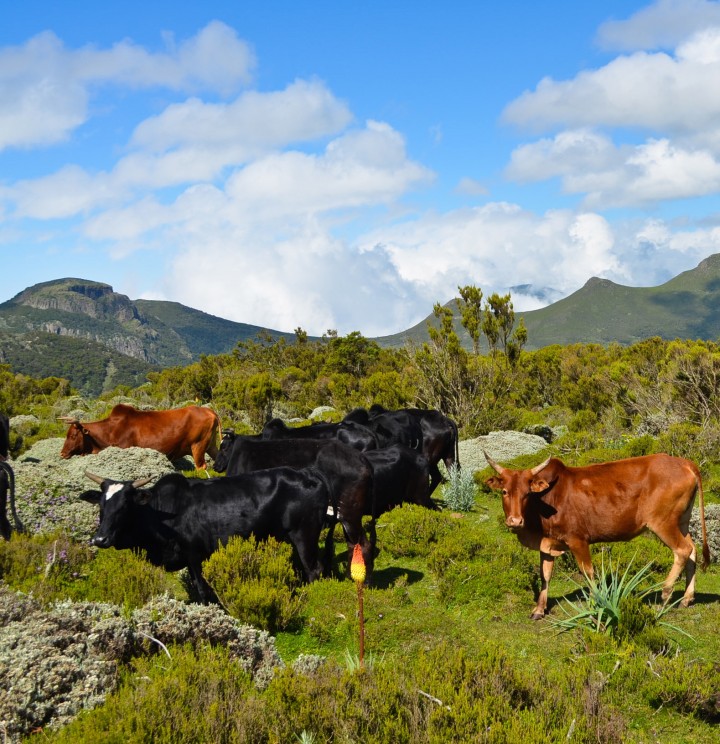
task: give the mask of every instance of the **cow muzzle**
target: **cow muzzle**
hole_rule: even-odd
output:
[[[524,520],[522,516],[517,517],[515,516],[508,516],[505,521],[507,527],[512,530],[517,530],[521,529],[524,525]]]
[[[104,548],[110,547],[110,538],[103,536],[96,536],[91,539],[91,544],[97,547]]]

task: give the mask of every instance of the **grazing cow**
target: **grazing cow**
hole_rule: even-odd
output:
[[[248,538],[252,533],[259,541],[270,536],[292,543],[308,582],[320,577],[321,569],[318,553],[318,542],[330,501],[327,479],[316,469],[277,468],[234,477],[189,480],[179,473],[164,475],[150,489],[141,488],[152,479],[120,482],[85,473],[102,488],[83,493],[79,498],[100,505],[100,522],[92,543],[100,548],[139,549],[146,551],[149,562],[171,571],[187,567],[203,604],[218,600],[202,574],[202,562],[233,536]]]
[[[404,503],[416,504],[436,511],[438,507],[430,497],[429,476],[429,465],[425,456],[416,451],[400,445],[394,445],[389,447],[366,452],[365,456],[372,467],[375,494],[374,507],[376,517]]]
[[[694,600],[696,549],[688,530],[695,494],[699,493],[702,531],[704,568],[709,564],[710,556],[706,533],[703,490],[699,471],[694,462],[662,453],[581,467],[568,467],[558,459],[550,458],[531,469],[513,470],[502,467],[485,454],[487,462],[497,472],[487,482],[490,487],[501,491],[506,524],[524,546],[540,550],[541,591],[531,617],[539,620],[547,612],[547,594],[555,557],[570,549],[586,576],[593,577],[589,545],[598,542],[628,541],[648,528],[674,552],[674,563],[663,585],[662,596],[666,603],[680,574],[685,567],[686,589],[680,605],[688,606]]]
[[[281,466],[300,468],[313,465],[322,471],[329,481],[332,496],[338,508],[337,518],[342,525],[349,549],[348,568],[355,543],[361,545],[367,576],[370,578],[374,562],[375,540],[374,521],[371,525],[369,539],[362,524],[363,515],[374,515],[374,487],[373,470],[365,454],[335,439],[259,440],[237,436],[233,438],[225,436],[218,459],[227,460],[226,477]],[[331,559],[332,546],[332,525],[326,545],[326,563]],[[229,451],[227,455],[222,451],[223,446]]]
[[[9,453],[9,420],[7,415],[0,413],[0,534],[4,539],[9,540],[12,531],[12,527],[7,517],[7,501],[9,492],[11,510],[16,530],[24,533],[24,527],[17,513],[15,503],[15,485],[14,472],[7,460]]]
[[[76,455],[95,454],[109,446],[124,448],[135,446],[154,449],[166,455],[172,461],[188,455],[192,455],[196,468],[205,469],[205,452],[214,459],[217,454],[216,439],[220,424],[217,414],[209,408],[196,406],[160,411],[141,411],[123,403],[114,406],[108,417],[100,421],[83,423],[68,417],[60,418],[70,424],[61,454],[66,459]]]
[[[281,419],[275,418],[264,425],[260,438],[267,440],[282,439],[336,439],[361,451],[365,451],[378,448],[377,438],[371,429],[359,423],[351,421],[345,421],[337,423],[320,422],[300,427],[287,427]]]
[[[400,444],[420,451],[428,459],[430,470],[430,495],[443,480],[437,464],[442,460],[448,469],[456,462],[459,468],[459,446],[458,431],[456,423],[436,410],[426,410],[414,408],[390,411],[375,403],[367,412],[363,408],[352,410],[343,421],[350,421],[367,426],[376,434],[379,447],[385,447],[395,444]]]

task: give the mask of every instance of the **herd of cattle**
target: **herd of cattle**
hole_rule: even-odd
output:
[[[369,582],[376,552],[375,518],[400,504],[410,503],[438,509],[432,495],[442,478],[438,465],[459,466],[457,425],[438,411],[415,409],[387,410],[379,406],[351,411],[340,423],[318,423],[290,429],[278,418],[267,423],[260,434],[245,436],[221,429],[218,416],[209,408],[194,406],[164,411],[140,411],[123,404],[115,406],[106,420],[88,423],[66,418],[69,427],[61,457],[96,453],[109,446],[153,448],[174,460],[191,454],[197,468],[206,468],[205,453],[214,460],[213,468],[225,476],[192,480],[179,473],[166,474],[149,487],[152,478],[120,482],[85,471],[100,488],[84,492],[79,498],[99,506],[101,520],[92,541],[95,546],[145,550],[149,561],[172,571],[187,567],[201,602],[217,601],[212,589],[202,576],[202,562],[233,536],[280,539],[291,543],[308,582],[330,573],[335,523],[341,524],[350,554],[360,544]],[[688,530],[695,496],[699,492],[704,568],[710,563],[700,471],[691,461],[662,454],[573,468],[552,457],[534,468],[519,471],[502,467],[486,454],[485,458],[496,474],[486,483],[501,492],[506,525],[525,546],[540,552],[541,591],[531,617],[544,618],[554,559],[569,549],[586,575],[593,576],[589,544],[629,540],[649,528],[674,552],[674,563],[662,588],[665,602],[684,569],[687,586],[681,604],[686,607],[694,598],[696,549]],[[15,509],[13,472],[8,463],[8,417],[0,417],[0,530],[7,540],[12,529],[6,515],[6,494],[8,490],[16,530],[23,529]],[[324,527],[329,526],[323,551],[318,544]]]

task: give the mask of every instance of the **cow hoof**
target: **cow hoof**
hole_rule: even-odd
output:
[[[531,615],[531,619],[536,621],[544,618],[544,613],[534,612]]]
[[[680,602],[680,607],[685,608],[689,607],[694,601],[694,597],[683,597],[683,598]]]

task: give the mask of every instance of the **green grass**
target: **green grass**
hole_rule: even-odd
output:
[[[358,657],[357,589],[344,575],[348,552],[338,530],[334,579],[323,579],[305,588],[302,622],[276,634],[278,651],[289,666],[303,653],[327,656],[335,666],[307,683],[287,672],[262,695],[240,680],[231,681],[231,671],[222,655],[171,649],[173,663],[163,656],[134,663],[106,707],[89,713],[59,734],[60,741],[116,741],[121,732],[145,731],[170,741],[171,733],[152,728],[179,718],[185,741],[231,729],[267,731],[252,741],[291,741],[304,730],[318,741],[422,741],[473,740],[479,736],[478,721],[485,719],[490,741],[565,741],[573,720],[578,729],[568,741],[613,741],[613,731],[624,729],[623,742],[716,742],[718,718],[712,719],[710,684],[720,686],[718,611],[720,600],[720,567],[714,563],[707,573],[698,572],[696,604],[687,609],[672,608],[663,618],[684,632],[667,631],[672,640],[672,653],[654,651],[637,641],[573,630],[559,634],[550,620],[561,617],[561,602],[581,600],[577,582],[583,581],[572,558],[558,558],[550,588],[550,617],[542,621],[531,621],[539,555],[522,547],[503,525],[499,498],[482,493],[474,510],[460,515],[434,514],[412,506],[384,515],[378,526],[379,549],[372,586],[364,591],[365,653],[374,663],[365,672],[349,669],[347,660]],[[648,581],[663,580],[671,561],[671,552],[653,537],[642,537],[628,543],[592,547],[595,566],[604,559],[618,565],[648,565]],[[426,721],[416,709],[418,690],[451,704],[452,712],[435,711]],[[204,710],[184,684],[192,686],[202,677]],[[506,704],[515,712],[498,722],[491,716]],[[223,712],[222,726],[205,713],[214,707]],[[158,709],[156,695],[162,696],[162,718],[152,723]],[[327,738],[341,720],[345,734]],[[435,731],[428,739],[418,738],[417,731]],[[678,582],[673,599],[681,597],[684,586]],[[244,740],[228,733],[217,740]],[[95,584],[92,598],[102,599]]]

